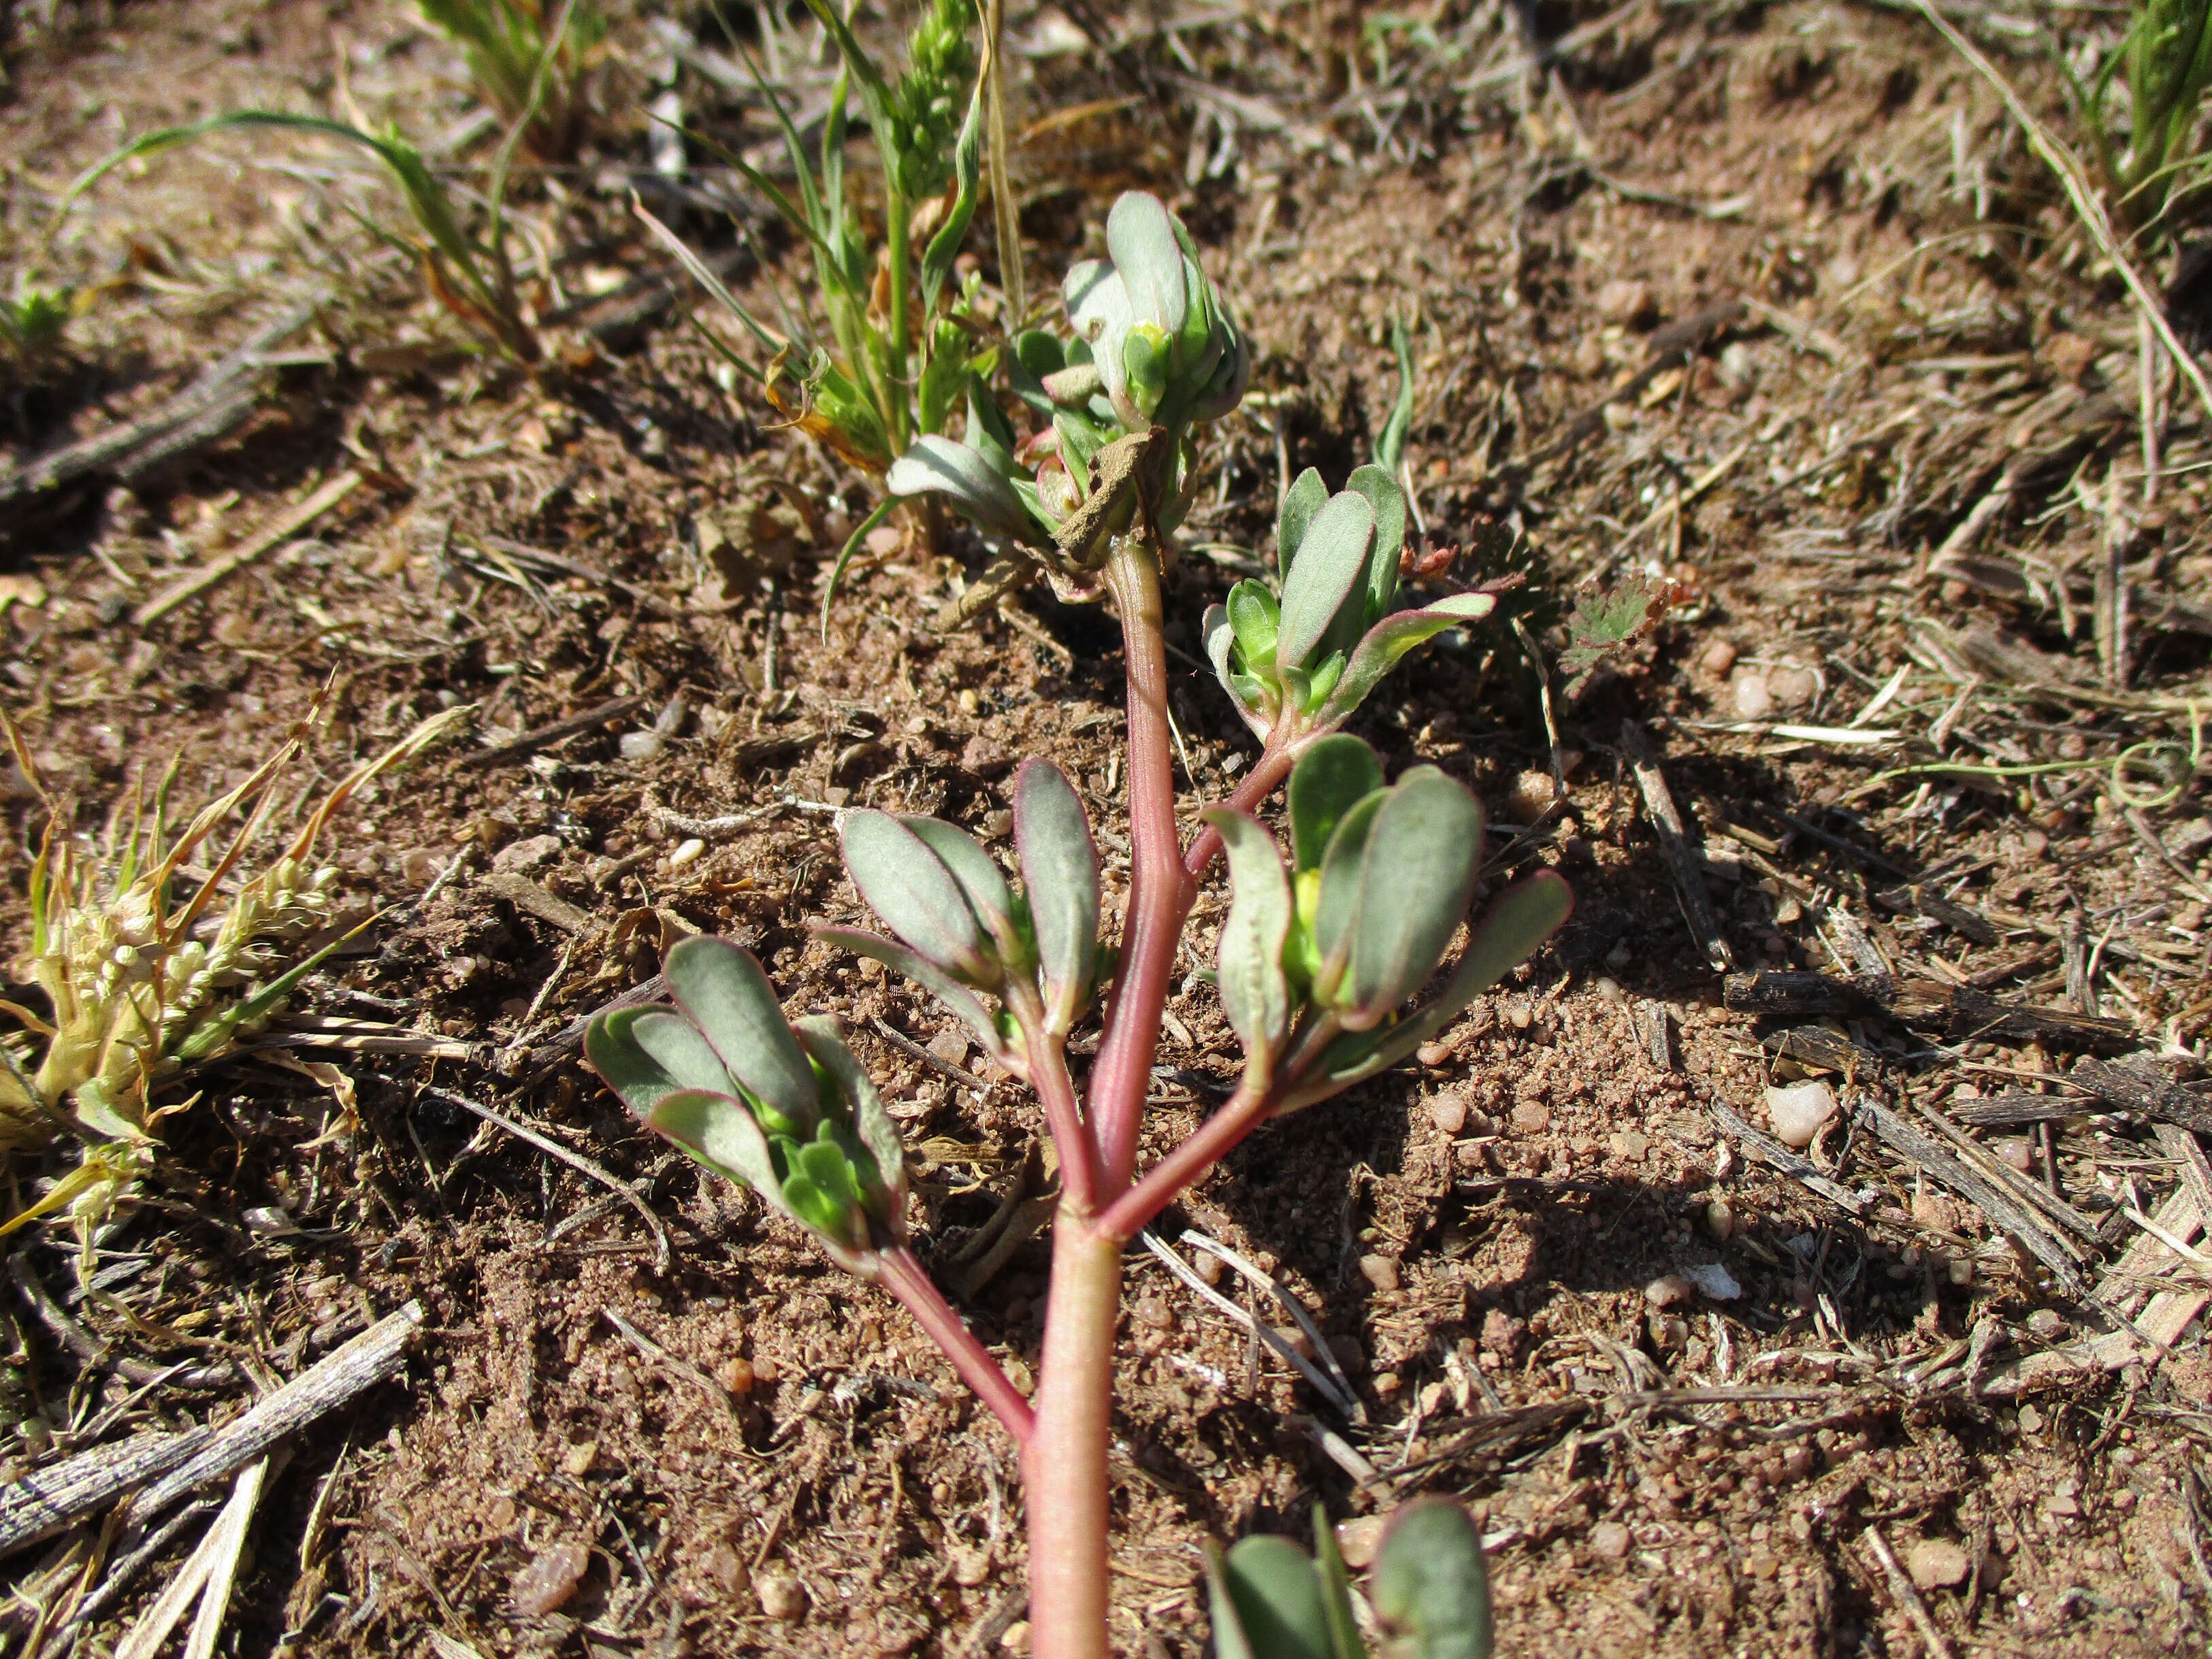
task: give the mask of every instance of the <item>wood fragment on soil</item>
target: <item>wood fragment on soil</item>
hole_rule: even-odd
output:
[[[205,1446],[215,1432],[203,1425],[178,1432],[141,1435],[122,1442],[91,1448],[53,1466],[29,1472],[0,1490],[0,1558],[55,1534],[127,1492],[169,1473]]]
[[[214,1440],[135,1498],[127,1514],[131,1526],[141,1528],[174,1501],[205,1484],[228,1477],[268,1452],[280,1442],[399,1370],[409,1343],[425,1316],[421,1303],[410,1300],[263,1399],[218,1431]]]
[[[1856,1218],[1863,1212],[1867,1200],[1822,1174],[1812,1161],[1790,1150],[1779,1141],[1757,1129],[1728,1107],[1715,1103],[1710,1109],[1719,1128],[1741,1146],[1747,1156],[1790,1177]]]
[[[1685,824],[1668,787],[1656,749],[1642,726],[1632,720],[1622,725],[1622,745],[1629,757],[1649,816],[1657,833],[1702,954],[1716,972],[1733,973],[1736,965],[1733,950],[1723,934],[1685,831]]]
[[[614,697],[593,707],[527,731],[497,744],[459,757],[453,763],[456,769],[467,769],[495,766],[520,759],[546,747],[634,714],[644,707],[647,700],[641,694]]]
[[[513,871],[488,872],[477,884],[490,894],[571,935],[581,935],[592,928],[590,916],[580,908],[557,896],[536,881]]]
[[[283,513],[270,523],[174,581],[131,612],[133,625],[143,628],[214,587],[288,540],[345,500],[363,482],[361,473],[349,471],[330,479],[303,501]]]

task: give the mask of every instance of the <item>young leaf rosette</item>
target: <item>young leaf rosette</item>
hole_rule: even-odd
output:
[[[1040,423],[1034,436],[1018,443],[996,404],[972,386],[963,439],[922,438],[887,473],[887,488],[896,495],[938,494],[979,527],[1026,548],[1071,598],[1091,594],[1079,576],[1103,563],[1112,537],[1127,533],[1146,514],[1152,532],[1171,533],[1188,510],[1194,483],[1191,428],[1233,410],[1249,383],[1250,344],[1202,269],[1187,228],[1153,196],[1133,191],[1119,198],[1108,219],[1109,260],[1083,262],[1069,271],[1061,293],[1073,338],[1032,330],[1018,337],[1007,368],[1013,387]]]
[[[1091,1004],[1100,976],[1100,886],[1096,849],[1086,813],[1073,787],[1055,766],[1033,758],[1017,774],[1013,824],[1023,886],[1018,892],[988,851],[964,830],[935,818],[857,809],[842,816],[840,831],[848,872],[891,936],[843,927],[817,928],[818,936],[890,966],[929,991],[973,1032],[995,1065],[1026,1080],[1030,1043],[1062,1041]]]
[[[665,1137],[702,1166],[760,1194],[769,1205],[811,1231],[838,1264],[863,1277],[876,1277],[880,1252],[903,1244],[905,1182],[902,1151],[891,1118],[830,1018],[787,1021],[757,960],[726,939],[699,935],[677,943],[665,956],[663,972],[675,1006],[623,1010],[595,1018],[586,1032],[584,1048],[592,1066],[646,1127]]]
[[[1414,609],[1395,611],[1407,514],[1403,492],[1383,468],[1371,464],[1354,471],[1346,489],[1330,495],[1317,470],[1307,469],[1286,492],[1277,517],[1280,595],[1259,580],[1240,580],[1224,603],[1209,607],[1202,624],[1206,647],[1219,679],[1254,732],[1295,751],[1340,726],[1400,660],[1439,632],[1489,617],[1496,603],[1490,593],[1461,593]]]
[[[1366,1659],[1369,1651],[1354,1616],[1351,1580],[1324,1512],[1316,1506],[1316,1551],[1310,1558],[1286,1537],[1261,1534],[1243,1539],[1226,1553],[1210,1549],[1207,1575],[1218,1659]],[[1424,1498],[1406,1504],[1394,1514],[1376,1559],[1368,1598],[1392,1659],[1488,1659],[1492,1645],[1492,1620],[1486,1565],[1478,1529],[1465,1508],[1446,1498]]]
[[[1288,788],[1292,856],[1286,867],[1273,836],[1253,817],[1224,806],[1206,814],[1224,837],[1232,898],[1219,938],[1218,981],[1227,1016],[1247,1053],[1247,1091],[1267,1090],[1282,1111],[1318,1102],[1397,1062],[1536,950],[1565,919],[1572,905],[1566,883],[1548,870],[1506,890],[1474,930],[1438,995],[1416,1012],[1401,1012],[1440,965],[1474,897],[1485,830],[1480,806],[1463,787],[1434,767],[1415,767],[1387,787],[1375,752],[1358,738],[1337,732],[1310,743],[1292,770]]]

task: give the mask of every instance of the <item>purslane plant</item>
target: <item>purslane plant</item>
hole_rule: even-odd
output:
[[[1249,354],[1182,226],[1153,198],[1131,193],[1109,219],[1109,264],[1080,268],[1063,289],[1073,339],[1024,337],[1015,383],[1036,429],[1025,440],[972,385],[964,439],[924,435],[890,469],[894,492],[936,494],[1066,592],[1111,598],[1122,629],[1127,682],[1128,891],[1117,946],[1106,945],[1094,837],[1079,797],[1056,769],[1031,760],[1014,787],[1018,890],[982,845],[956,826],[925,817],[851,810],[840,823],[848,870],[886,933],[823,928],[821,936],[893,966],[937,997],[1039,1101],[1061,1169],[1043,1347],[1035,1395],[1025,1399],[943,1301],[902,1241],[896,1140],[831,1025],[814,1018],[787,1024],[758,964],[719,940],[687,940],[667,960],[678,1012],[603,1017],[586,1042],[592,1063],[644,1121],[813,1232],[833,1259],[883,1284],[909,1307],[1021,1447],[1027,1496],[1031,1627],[1039,1659],[1103,1659],[1108,1650],[1109,1437],[1122,1250],[1158,1213],[1262,1122],[1329,1097],[1399,1061],[1541,945],[1571,908],[1565,884],[1547,871],[1505,890],[1470,925],[1481,861],[1482,813],[1464,787],[1428,766],[1388,782],[1372,749],[1334,728],[1419,640],[1487,608],[1462,603],[1392,614],[1405,518],[1402,497],[1378,467],[1332,497],[1312,474],[1285,501],[1285,586],[1237,602],[1267,613],[1270,630],[1237,635],[1224,680],[1267,746],[1230,799],[1206,807],[1186,844],[1173,786],[1161,577],[1176,522],[1194,492],[1197,429],[1236,406]],[[1218,989],[1246,1062],[1235,1092],[1197,1131],[1140,1174],[1136,1166],[1148,1084],[1178,948],[1209,866],[1225,848],[1231,897],[1217,946]],[[1079,1090],[1069,1064],[1068,1036],[1107,991],[1097,1053]],[[1289,855],[1256,813],[1288,778]],[[1440,984],[1421,995],[1466,925],[1466,937]]]
[[[842,67],[832,87],[817,157],[809,156],[787,104],[741,46],[738,46],[778,125],[794,178],[788,191],[732,152],[724,155],[807,245],[811,256],[816,307],[778,301],[780,329],[757,317],[673,231],[640,206],[637,214],[744,331],[766,360],[757,361],[707,330],[708,343],[784,416],[865,474],[878,479],[918,434],[941,433],[997,365],[975,313],[979,278],[962,287],[949,283],[979,200],[985,95],[975,45],[973,0],[928,0],[908,43],[905,70],[887,76],[829,0],[808,0],[809,7],[841,56]],[[866,235],[845,173],[849,107],[856,94],[881,162],[883,229],[879,243]],[[896,504],[887,499],[853,533],[832,572],[831,590],[860,542]]]

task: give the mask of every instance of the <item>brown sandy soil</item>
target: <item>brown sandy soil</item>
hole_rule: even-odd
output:
[[[1316,1320],[1360,1396],[1358,1421],[1132,1253],[1115,1451],[1117,1640],[1123,1652],[1204,1651],[1203,1540],[1308,1526],[1311,1504],[1353,1523],[1418,1491],[1464,1495],[1491,1538],[1504,1653],[2087,1655],[2201,1650],[2212,1627],[2202,1471],[2209,1387],[2197,1268],[2142,1238],[2130,1210],[2202,1228],[2184,1192],[2194,1142],[2067,1081],[2085,1046],[2157,1055],[2185,1083],[2203,1053],[2211,825],[2195,711],[2208,708],[2207,425],[1993,94],[1909,10],[1842,4],[1016,11],[1031,284],[1080,253],[1115,189],[1160,190],[1186,217],[1262,352],[1171,589],[1187,806],[1224,792],[1252,751],[1200,666],[1196,617],[1242,565],[1267,557],[1282,468],[1363,458],[1394,386],[1387,319],[1413,317],[1419,392],[1409,452],[1430,544],[1464,544],[1446,586],[1512,568],[1531,576],[1510,606],[1547,660],[1577,594],[1650,568],[1682,601],[1571,693],[1502,627],[1449,637],[1413,660],[1356,724],[1394,769],[1440,763],[1476,788],[1497,820],[1498,867],[1562,868],[1579,894],[1567,932],[1421,1063],[1261,1133],[1159,1228],[1198,1228],[1272,1272]],[[317,301],[247,425],[131,488],[94,478],[0,508],[5,702],[77,828],[173,763],[180,801],[211,798],[331,688],[298,789],[459,702],[475,707],[458,744],[377,787],[341,821],[329,852],[361,903],[410,903],[329,966],[266,1046],[190,1079],[139,1200],[104,1240],[112,1287],[72,1315],[99,1340],[88,1362],[12,1298],[3,1369],[9,1479],[101,1435],[233,1416],[256,1390],[134,1392],[117,1361],[228,1358],[265,1389],[411,1297],[427,1322],[402,1385],[299,1436],[258,1517],[232,1609],[238,1653],[978,1655],[1022,1641],[1021,1494],[1010,1443],[890,1300],[643,1135],[574,1060],[575,1022],[653,973],[663,940],[697,928],[755,949],[800,1011],[844,1018],[914,1151],[920,1253],[945,1283],[1018,1177],[1038,1121],[922,999],[807,939],[808,922],[861,915],[824,813],[846,803],[938,812],[1003,842],[1013,762],[1042,754],[1090,801],[1117,903],[1127,851],[1118,759],[1119,639],[1109,617],[1030,599],[945,637],[927,619],[963,577],[958,539],[871,553],[816,629],[829,557],[866,507],[866,487],[719,383],[712,357],[666,310],[595,345],[589,301],[666,264],[628,216],[655,47],[645,22],[618,16],[610,115],[578,170],[530,176],[518,210],[561,252],[538,295],[564,365],[543,378],[434,349],[445,328],[408,264],[340,210],[397,210],[355,160],[304,141],[237,137],[106,179],[46,240],[71,176],[131,134],[251,102],[325,110],[347,96],[422,133],[450,132],[472,107],[453,53],[397,3],[16,6],[0,108],[10,268],[106,285],[69,355],[0,414],[17,462],[142,413],[287,305]],[[1769,1085],[1824,1077],[1849,1105],[1869,1099],[1940,1141],[2021,1092],[2067,1103],[2026,1126],[1966,1130],[2088,1225],[2055,1232],[2094,1297],[2061,1294],[2051,1272],[1924,1159],[1840,1115],[1798,1166],[1820,1188],[1760,1161]],[[1649,732],[1739,971],[1878,969],[1919,987],[1923,1013],[1898,1002],[1760,1012],[1724,976],[1687,919],[1623,725]],[[1196,1124],[1234,1076],[1237,1048],[1207,986],[1218,894],[1203,902],[1161,1056],[1148,1157]],[[1042,1330],[1045,1245],[1034,1240],[960,1304],[1021,1382]],[[307,531],[142,626],[134,611],[348,468],[365,482]],[[1975,34],[2042,115],[2065,122],[2040,31],[2080,17],[1975,12]],[[85,1576],[94,1529],[15,1556],[9,1653]],[[11,937],[25,936],[24,872],[45,818],[19,776],[3,828]],[[667,1237],[621,1197],[431,1091],[510,1114],[625,1184]],[[191,1532],[83,1635],[96,1649],[151,1601]],[[751,143],[764,123],[688,73],[694,119]],[[71,1246],[29,1234],[23,1269],[69,1300]],[[475,751],[622,697],[620,714],[487,759]],[[2111,1334],[2178,1307],[2164,1351]],[[1876,1539],[1919,1581],[1916,1607],[1886,1576]],[[696,209],[678,222],[715,250],[727,221]],[[70,1158],[15,1170],[19,1202]]]

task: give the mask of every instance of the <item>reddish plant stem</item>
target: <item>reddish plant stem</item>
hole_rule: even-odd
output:
[[[1053,1265],[1034,1434],[1023,1452],[1030,1556],[1030,1604],[1036,1659],[1108,1659],[1109,1486],[1108,1463],[1114,1374],[1113,1349],[1121,1285],[1121,1243],[1063,1206],[1054,1223]]]
[[[904,1304],[948,1357],[965,1383],[996,1415],[1019,1447],[1028,1448],[1035,1436],[1036,1418],[1030,1401],[1018,1391],[993,1357],[945,1301],[922,1266],[904,1246],[899,1246],[879,1253],[878,1282]]]
[[[1137,537],[1118,538],[1103,573],[1123,626],[1127,692],[1128,786],[1132,855],[1131,884],[1122,950],[1105,1022],[1105,1033],[1091,1079],[1091,1121],[1101,1148],[1103,1194],[1118,1192],[1130,1182],[1153,1058],[1181,932],[1196,887],[1186,872],[1176,820],[1161,592],[1156,556]]]
[[[1125,1243],[1273,1114],[1277,1103],[1271,1091],[1264,1090],[1249,1096],[1242,1087],[1217,1113],[1110,1204],[1097,1223],[1100,1232]]]
[[[1044,1107],[1048,1130],[1059,1152],[1065,1202],[1077,1213],[1087,1218],[1096,1213],[1102,1195],[1098,1145],[1091,1126],[1082,1119],[1073,1080],[1067,1068],[1062,1039],[1036,1036],[1028,1043],[1029,1081]]]
[[[1294,761],[1283,744],[1280,726],[1270,732],[1261,757],[1224,805],[1249,814],[1255,813],[1290,771]],[[1201,828],[1184,858],[1186,875],[1194,880],[1202,874],[1223,846],[1219,832],[1209,824]]]

